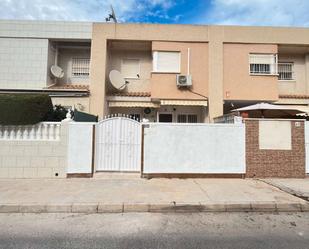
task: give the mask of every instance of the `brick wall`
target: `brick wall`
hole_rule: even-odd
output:
[[[259,149],[259,120],[251,120],[249,119],[245,121],[246,125],[246,177],[271,177],[294,178],[301,178],[305,177],[305,146],[304,121],[291,121],[292,146],[292,150],[279,150]],[[295,126],[295,122],[299,122],[300,126]]]

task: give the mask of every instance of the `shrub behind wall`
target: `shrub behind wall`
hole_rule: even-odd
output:
[[[53,107],[51,99],[48,95],[44,94],[0,94],[0,125],[22,125],[35,124],[42,121],[46,120],[53,111]]]

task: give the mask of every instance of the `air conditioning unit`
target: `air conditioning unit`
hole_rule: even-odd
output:
[[[176,78],[176,83],[177,87],[188,87],[192,86],[192,76],[190,75],[177,75]]]

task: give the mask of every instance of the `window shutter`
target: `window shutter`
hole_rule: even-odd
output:
[[[156,72],[173,72],[177,73],[180,72],[180,52],[167,52],[155,51],[153,54],[153,71]]]
[[[139,59],[122,59],[121,70],[121,72],[124,78],[138,78],[138,76],[136,75],[140,74],[140,63]]]
[[[250,58],[249,60],[250,64],[274,64],[275,62],[275,56],[272,54],[250,54]]]

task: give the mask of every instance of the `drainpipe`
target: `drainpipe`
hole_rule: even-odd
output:
[[[190,73],[190,48],[188,48],[187,53],[187,75],[191,74]]]

